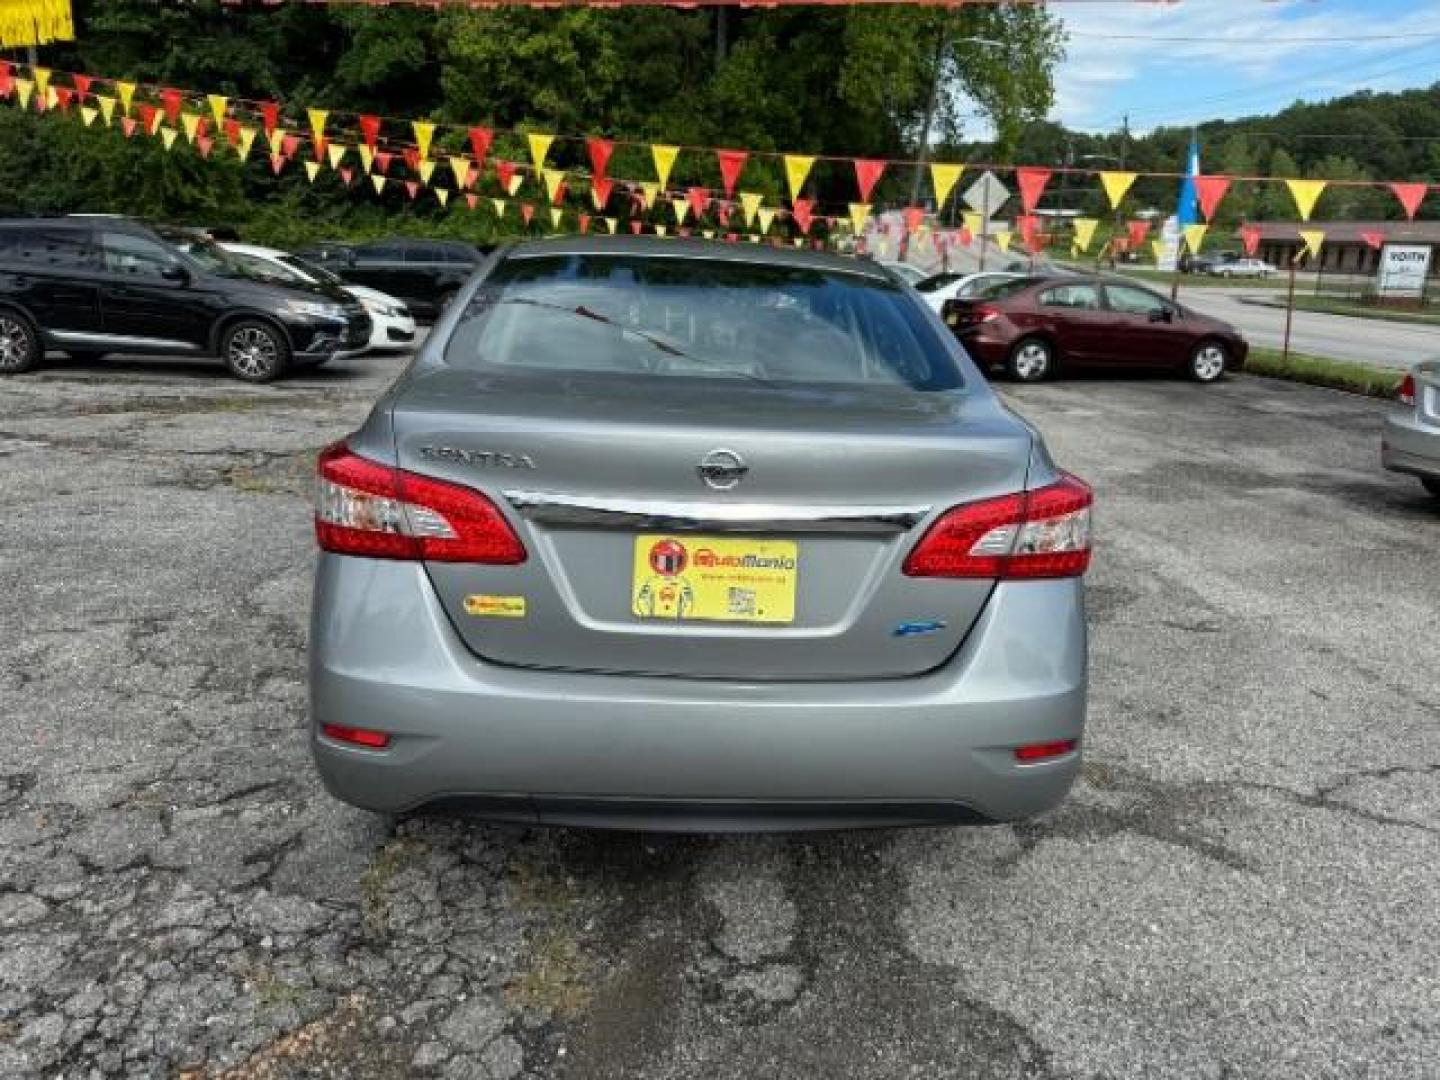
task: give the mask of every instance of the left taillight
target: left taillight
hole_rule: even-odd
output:
[[[318,459],[315,507],[315,527],[318,544],[325,551],[375,558],[516,565],[526,560],[525,548],[501,512],[487,497],[471,488],[412,473],[356,455],[342,442],[323,450]]]
[[[914,577],[984,578],[1004,580],[1060,578],[1084,575],[1091,559],[1091,508],[1094,496],[1088,484],[1064,472],[1059,479],[1045,487],[960,505],[946,512],[915,546],[904,564],[904,574]]]

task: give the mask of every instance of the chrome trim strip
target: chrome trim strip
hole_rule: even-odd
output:
[[[894,533],[907,531],[929,514],[931,507],[897,506],[836,506],[747,503],[721,503],[615,499],[526,491],[505,491],[505,497],[511,506],[527,520],[543,524],[682,531],[748,532],[753,530],[800,532]]]
[[[139,348],[152,347],[198,351],[201,347],[190,343],[176,340],[85,332],[50,330],[48,335],[58,342],[69,342],[75,344],[104,345]]]

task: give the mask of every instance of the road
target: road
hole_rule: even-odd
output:
[[[1291,348],[1295,352],[1341,360],[1350,360],[1407,370],[1418,360],[1440,356],[1440,326],[1409,324],[1401,322],[1297,311],[1292,329]],[[1240,286],[1232,289],[1207,287],[1186,289],[1182,281],[1180,302],[1239,327],[1252,344],[1280,349],[1284,340],[1285,309],[1245,302],[1244,297],[1254,297],[1272,302],[1284,299],[1284,292],[1250,289]]]
[[[304,667],[311,553],[309,478],[314,451],[358,422],[400,362],[361,359],[265,388],[240,385],[201,365],[59,364],[0,385],[0,618],[7,631],[0,673],[0,1076],[756,1078],[1434,1077],[1440,1045],[1440,700],[1434,677],[1439,507],[1412,482],[1377,470],[1378,402],[1242,376],[1209,389],[1175,381],[1069,381],[1005,392],[1046,433],[1056,457],[1097,486],[1099,550],[1090,581],[1093,689],[1084,778],[1060,811],[1026,826],[749,838],[527,831],[421,818],[393,823],[337,804],[320,787],[306,757]]]

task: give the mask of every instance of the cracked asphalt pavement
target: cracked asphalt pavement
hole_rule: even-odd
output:
[[[266,387],[240,386],[209,367],[131,361],[48,369],[0,383],[0,1076],[813,1078],[1434,1077],[1440,1069],[1440,620],[1440,509],[1414,483],[1378,470],[1379,402],[1246,377],[1210,389],[1169,381],[1076,381],[1004,391],[1045,432],[1058,459],[1097,486],[1099,550],[1091,581],[1093,695],[1084,778],[1059,812],[1020,827],[754,837],[681,837],[494,828],[457,820],[385,820],[333,802],[313,775],[304,742],[306,617],[312,558],[308,488],[313,452],[357,423],[401,362],[364,358]]]

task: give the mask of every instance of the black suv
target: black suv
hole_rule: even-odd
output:
[[[341,243],[317,244],[300,253],[304,257],[323,266],[350,283],[368,286],[404,300],[418,318],[434,320],[485,257],[485,251],[467,243],[456,241],[394,238],[357,244]]]
[[[370,334],[369,316],[355,299],[337,288],[278,283],[252,275],[208,240],[193,231],[148,226],[127,218],[95,217],[0,220],[0,375],[25,371],[38,363],[47,347],[61,349],[77,360],[115,353],[220,357],[234,376],[253,382],[270,381],[293,364],[320,364],[341,353],[365,348]]]

